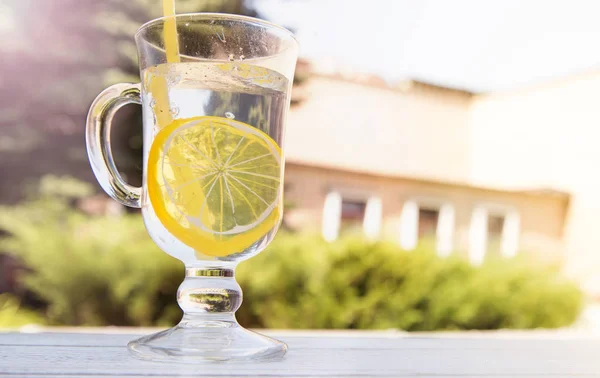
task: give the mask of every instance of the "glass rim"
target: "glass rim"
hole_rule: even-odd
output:
[[[299,46],[299,42],[293,33],[284,27],[274,23],[261,19],[253,17],[234,14],[210,12],[199,12],[195,13],[185,13],[168,16],[164,16],[147,21],[139,27],[134,36],[136,39],[139,37],[140,33],[149,28],[158,24],[163,24],[168,20],[173,19],[178,20],[187,17],[198,20],[203,19],[209,19],[230,20],[258,24],[262,26],[278,30],[284,33],[294,41],[297,47]]]

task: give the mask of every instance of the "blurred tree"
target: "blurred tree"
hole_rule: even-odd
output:
[[[110,38],[100,30],[90,25],[90,14],[97,14],[105,4],[91,0],[64,0],[60,2],[33,0],[7,0],[0,12],[7,21],[0,31],[1,76],[0,91],[1,106],[0,111],[0,173],[3,178],[0,182],[0,199],[4,202],[18,200],[21,196],[23,182],[47,172],[63,173],[74,170],[80,176],[90,179],[92,175],[87,168],[82,133],[87,108],[93,95],[101,89],[102,85],[100,72],[117,63]]]
[[[133,36],[140,24],[161,14],[160,0],[64,0],[58,1],[36,0],[4,0],[0,5],[0,71],[0,176],[0,202],[13,202],[22,198],[23,185],[47,173],[69,174],[94,182],[87,160],[83,136],[86,114],[91,101],[105,86],[121,81],[138,81],[136,53]],[[113,139],[118,166],[134,185],[139,180],[141,168],[140,110],[133,107],[130,111],[118,115],[117,123],[127,124],[127,128],[116,124]],[[177,0],[178,13],[208,11],[257,15],[245,0]]]

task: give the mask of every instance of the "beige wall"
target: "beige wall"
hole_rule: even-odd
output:
[[[568,271],[591,286],[588,290],[600,293],[600,179],[600,73],[590,73],[516,92],[477,97],[472,105],[471,134],[470,180],[475,184],[502,188],[549,187],[566,191],[573,196],[567,220],[565,239]]]
[[[325,197],[329,191],[335,190],[355,196],[363,195],[365,199],[373,195],[381,197],[383,214],[382,237],[399,240],[399,221],[404,203],[408,200],[437,200],[451,203],[455,208],[456,213],[455,228],[455,249],[463,251],[467,250],[470,221],[473,208],[480,204],[493,204],[516,208],[521,217],[520,250],[539,253],[552,258],[561,258],[562,244],[561,240],[564,226],[563,222],[568,205],[568,199],[565,195],[515,193],[434,182],[385,177],[324,168],[312,167],[289,162],[286,166],[286,199],[294,205],[293,209],[286,214],[286,220],[293,227],[320,231]]]
[[[410,90],[391,89],[381,85],[366,85],[335,78],[313,77],[304,89],[307,95],[306,102],[290,111],[285,154],[293,164],[288,174],[293,185],[289,193],[303,203],[293,215],[298,222],[319,228],[324,198],[329,187],[339,185],[354,191],[380,191],[385,221],[383,227],[387,236],[397,237],[399,215],[405,200],[413,196],[448,198],[456,205],[456,245],[463,250],[466,246],[472,208],[483,202],[518,207],[521,212],[521,249],[540,251],[546,255],[563,254],[568,272],[583,282],[589,292],[600,294],[600,233],[597,229],[600,217],[600,73],[589,73],[519,91],[477,96],[416,83]],[[546,188],[570,193],[570,203],[544,195],[524,194],[524,190]],[[298,164],[329,167],[335,170],[306,172]],[[450,182],[463,185],[435,185],[417,179]],[[373,176],[343,173],[343,171],[370,172]],[[408,177],[415,180],[388,179],[384,177]]]
[[[414,177],[438,178],[444,180],[463,181],[468,178],[469,141],[468,112],[471,94],[415,83],[411,89],[405,92],[380,86],[359,84],[339,79],[315,76],[303,87],[307,100],[300,106],[294,107],[289,115],[286,140],[286,156],[293,161],[311,164],[321,164],[325,161],[328,165],[355,170],[376,170],[381,173]]]

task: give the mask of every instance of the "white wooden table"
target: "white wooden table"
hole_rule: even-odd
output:
[[[180,365],[144,362],[130,357],[125,346],[129,340],[139,335],[140,330],[103,329],[86,330],[82,333],[67,333],[59,329],[52,332],[28,333],[0,333],[0,377],[191,377],[209,376],[215,377],[468,377],[522,378],[527,377],[600,377],[600,338],[596,335],[547,332],[521,333],[483,333],[409,334],[398,332],[309,332],[273,331],[265,333],[286,341],[291,349],[283,361],[268,363],[246,363],[240,364],[212,363],[200,365]]]

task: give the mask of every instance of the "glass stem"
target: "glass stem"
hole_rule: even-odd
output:
[[[235,317],[235,313],[240,306],[243,298],[241,289],[235,278],[235,265],[226,267],[186,267],[185,278],[178,290],[177,297],[178,303],[184,313],[180,326],[189,327],[238,327]]]

